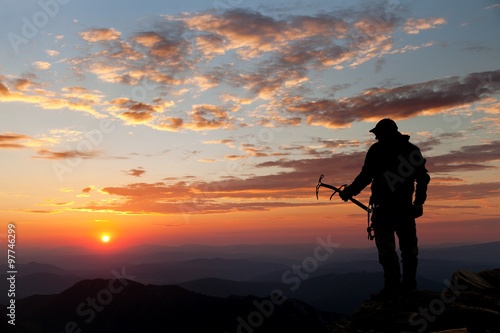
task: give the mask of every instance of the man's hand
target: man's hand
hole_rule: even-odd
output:
[[[413,214],[414,218],[417,218],[423,215],[423,205],[418,205],[414,204],[412,207],[413,211]]]
[[[343,190],[339,192],[339,196],[340,196],[342,200],[346,202],[347,201],[353,197],[352,191],[349,186],[346,186]]]

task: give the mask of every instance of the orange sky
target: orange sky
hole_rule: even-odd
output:
[[[421,244],[494,241],[500,238],[500,227],[491,221],[498,220],[500,148],[499,134],[500,86],[499,53],[500,7],[492,1],[477,1],[457,8],[453,0],[442,2],[440,6],[410,1],[390,1],[384,4],[354,2],[349,5],[318,1],[318,6],[306,7],[248,0],[235,7],[214,8],[211,2],[171,4],[125,2],[119,17],[109,15],[112,4],[91,1],[88,5],[72,2],[61,6],[46,25],[29,33],[23,19],[44,10],[36,4],[6,3],[10,15],[0,25],[8,37],[0,42],[0,175],[0,235],[5,235],[8,222],[17,224],[19,246],[74,246],[119,248],[146,243],[165,244],[313,243],[317,237],[331,234],[335,241],[347,247],[374,246],[366,238],[366,217],[360,209],[335,197],[330,204],[326,188],[317,201],[314,192],[319,174],[325,174],[324,182],[339,186],[352,181],[361,168],[367,149],[376,141],[369,131],[380,118],[391,117],[423,152],[431,178],[424,216],[417,221]],[[105,245],[99,240],[104,233],[112,239]],[[369,187],[358,198],[367,203]]]

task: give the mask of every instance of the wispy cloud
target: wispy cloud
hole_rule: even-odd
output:
[[[440,17],[436,18],[432,18],[418,19],[411,18],[407,20],[404,27],[404,31],[409,34],[419,34],[422,30],[426,30],[435,28],[440,25],[443,25],[447,23],[445,18]]]
[[[127,171],[125,171],[126,176],[127,175],[137,177],[141,177],[146,171],[141,167],[137,168],[131,169]]]
[[[468,105],[489,98],[500,91],[500,85],[496,84],[500,79],[500,70],[486,72],[472,73],[464,77],[448,77],[420,83],[406,85],[393,88],[375,88],[367,90],[359,95],[341,99],[301,100],[283,99],[284,106],[290,114],[301,116],[308,124],[336,128],[349,126],[352,122],[366,120],[372,121],[387,117],[398,119],[403,119],[421,115],[429,115],[441,113],[459,106]]]
[[[489,169],[496,169],[497,167],[487,163],[489,162],[500,161],[500,141],[493,141],[491,142],[474,145],[464,146],[457,150],[454,150],[446,154],[435,156],[429,159],[429,169],[434,172],[438,172],[471,171]]]
[[[246,178],[228,177],[215,181],[206,181],[193,178],[190,183],[173,179],[168,183],[163,182],[149,183],[135,183],[118,187],[105,187],[99,190],[102,193],[118,197],[122,199],[110,202],[107,198],[101,202],[94,201],[77,209],[94,210],[104,210],[129,213],[178,214],[185,212],[192,214],[203,214],[239,211],[266,210],[282,207],[292,207],[320,205],[325,203],[312,201],[317,178],[321,173],[326,175],[325,182],[335,185],[341,185],[354,179],[363,164],[365,152],[352,152],[350,153],[333,153],[330,157],[289,160],[285,159],[263,162],[256,165],[258,169],[271,168],[280,170],[272,174],[247,176]],[[434,183],[430,196],[435,201],[452,199],[472,200],[500,196],[500,183],[493,181],[489,183],[465,183],[462,178],[454,176],[458,172],[463,172],[493,168],[489,163],[500,160],[499,143],[495,142],[463,147],[445,154],[434,156],[427,156],[427,165]],[[346,144],[341,142],[333,142],[333,146]],[[365,190],[365,197],[369,191]],[[332,164],[335,168],[331,169]]]
[[[32,138],[26,135],[14,133],[3,133],[5,134],[0,134],[0,148],[15,149],[19,149],[28,147],[21,141],[30,140]]]
[[[279,18],[260,12],[243,9],[235,9],[219,12],[203,12],[163,17],[150,28],[127,35],[111,28],[90,29],[79,34],[82,39],[95,46],[89,54],[68,61],[82,76],[87,69],[103,81],[135,86],[146,83],[154,87],[161,83],[163,91],[168,91],[174,96],[181,96],[180,92],[190,91],[194,97],[191,108],[185,109],[173,115],[162,115],[151,109],[129,110],[116,115],[131,124],[139,123],[161,130],[202,130],[233,127],[236,123],[229,113],[253,102],[258,98],[265,103],[272,103],[277,97],[300,88],[321,70],[357,66],[392,49],[392,34],[403,21],[398,12],[388,12],[381,6],[374,5],[369,8],[312,15],[290,15]],[[230,109],[225,106],[196,103],[197,94],[210,89],[220,89],[223,85],[248,95],[221,93],[222,103],[233,103]],[[219,63],[223,58],[235,56],[246,61],[243,67],[224,59],[225,66],[215,65],[215,58]],[[282,123],[298,125],[299,118],[281,118]],[[154,103],[141,101],[142,106],[154,106]],[[116,99],[110,103],[116,106]],[[264,121],[261,117],[258,122]]]
[[[232,148],[236,148],[235,142],[237,141],[233,139],[223,139],[221,140],[211,140],[205,141],[202,143],[207,144],[222,144],[227,145],[227,146]]]
[[[38,70],[46,70],[50,69],[52,65],[48,62],[42,61],[35,61],[37,62],[33,62],[33,66]]]
[[[33,158],[56,160],[73,159],[77,158],[88,159],[97,157],[101,155],[101,152],[97,151],[81,151],[75,150],[53,151],[46,148],[42,148],[37,151],[37,155],[33,156]]]
[[[43,85],[29,79],[23,78],[18,78],[9,80],[0,78],[0,102],[21,102],[35,105],[44,109],[53,110],[66,108],[71,110],[80,111],[90,114],[97,118],[101,118],[106,117],[95,109],[96,104],[100,104],[103,96],[100,92],[88,90],[82,87],[65,87],[59,92],[52,91],[41,88]]]
[[[403,13],[382,5],[372,4],[367,7],[305,15],[287,15],[277,16],[258,11],[240,8],[217,12],[210,11],[163,16],[147,26],[130,33],[124,33],[112,27],[91,28],[79,33],[80,38],[92,47],[81,48],[82,55],[64,60],[79,77],[94,75],[103,82],[116,83],[147,89],[156,92],[145,100],[138,101],[128,97],[113,97],[82,87],[67,87],[59,91],[51,91],[32,80],[20,79],[16,82],[0,77],[0,101],[30,103],[46,109],[66,108],[89,113],[96,117],[105,117],[97,110],[100,106],[130,125],[142,124],[158,130],[178,131],[185,129],[200,131],[215,129],[233,129],[240,126],[265,125],[299,126],[304,120],[307,124],[329,127],[347,126],[354,121],[375,119],[385,115],[400,119],[427,113],[443,112],[452,107],[464,104],[470,97],[483,98],[499,90],[473,81],[487,79],[488,75],[499,76],[498,72],[473,73],[463,78],[452,77],[387,89],[370,89],[357,96],[343,99],[307,98],[321,72],[327,70],[334,71],[349,67],[356,67],[370,60],[378,58],[376,68],[380,72],[383,61],[380,56],[388,54],[411,52],[419,48],[431,46],[432,42],[395,48],[392,35],[401,28],[412,34],[446,24],[445,18],[404,19]],[[216,91],[222,104],[200,102],[202,93],[211,90]],[[178,98],[188,92],[191,96],[190,104],[158,98],[158,94]],[[255,110],[273,110],[275,116],[256,115]],[[242,110],[243,117],[234,117],[233,113]],[[46,50],[51,57],[59,54],[53,50]]]
[[[121,33],[112,28],[101,28],[99,29],[91,29],[80,33],[80,37],[84,40],[89,42],[112,41],[118,39],[121,35]]]
[[[83,189],[82,190],[83,193],[89,193],[94,190],[94,186],[90,186],[86,187]]]
[[[234,118],[222,107],[211,105],[206,104],[204,105],[194,105],[193,109],[190,113],[191,122],[184,125],[190,129],[199,130],[205,130],[225,128],[233,128]]]

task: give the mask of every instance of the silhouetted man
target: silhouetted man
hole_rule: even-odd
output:
[[[361,171],[351,184],[339,195],[345,201],[360,193],[370,182],[372,194],[369,202],[373,207],[372,223],[380,262],[384,271],[384,286],[383,293],[398,291],[402,286],[404,290],[416,290],[416,276],[418,261],[417,257],[418,251],[415,219],[423,215],[423,205],[426,199],[427,186],[430,178],[425,167],[425,161],[418,147],[409,142],[409,136],[400,133],[395,122],[387,117],[379,121],[371,131],[375,135],[378,142],[372,145],[368,151]],[[395,233],[398,237],[403,269],[402,284],[399,260],[396,250]]]

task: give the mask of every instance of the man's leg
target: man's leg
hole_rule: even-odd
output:
[[[400,277],[401,279],[399,259],[396,250],[394,231],[395,231],[391,223],[383,223],[388,221],[378,221],[374,226],[375,242],[378,250],[379,262],[382,266],[384,270],[384,291],[393,291],[399,289],[400,285]]]
[[[399,240],[399,245],[401,252],[403,271],[403,279],[402,283],[404,289],[409,291],[416,290],[417,285],[416,282],[416,277],[418,262],[418,239],[416,233],[416,226],[414,218],[403,219],[401,224],[395,229]]]

